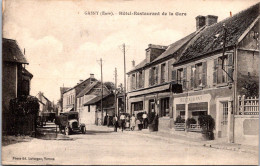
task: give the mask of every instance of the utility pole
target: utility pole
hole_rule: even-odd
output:
[[[124,112],[126,112],[126,67],[125,52],[125,44],[123,44],[123,48],[124,60]]]
[[[100,59],[99,62],[100,60],[101,70],[101,123],[103,126],[103,72],[102,69],[103,71],[102,66],[103,68],[102,63],[103,61],[101,57]]]
[[[117,68],[115,68],[115,113],[118,117],[117,106]]]

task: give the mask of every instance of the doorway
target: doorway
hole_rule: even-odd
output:
[[[160,113],[160,117],[168,117],[169,115],[169,98],[164,98],[162,99],[161,100]]]
[[[151,112],[155,112],[155,103],[154,99],[150,100],[149,101],[149,114]]]
[[[227,137],[227,133],[228,119],[228,103],[226,100],[225,102],[221,102],[220,105],[220,112],[221,118],[220,116],[221,124],[221,137]]]

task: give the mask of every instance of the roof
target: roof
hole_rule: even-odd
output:
[[[76,97],[77,98],[84,96],[86,94],[93,88],[97,85],[99,81],[97,81],[93,82],[92,84],[90,84],[79,93]]]
[[[160,60],[169,56],[175,55],[173,54],[175,53],[184,45],[194,37],[197,33],[198,32],[194,32],[181,39],[169,45],[165,51],[159,56],[151,62],[150,63],[146,63],[146,59],[145,59],[142,61],[131,70],[127,73],[129,73],[142,68],[148,65],[156,62]]]
[[[176,63],[180,63],[186,61],[217,51],[223,49],[223,45],[222,44],[224,37],[224,32],[223,23],[227,29],[227,34],[226,47],[233,46],[236,44],[239,38],[247,29],[254,21],[259,15],[259,5],[260,3],[257,4],[243,11],[239,12],[239,13],[220,22],[204,28],[199,34],[190,41],[189,45],[180,58]],[[216,39],[216,35],[218,36]]]
[[[63,93],[67,90],[71,88],[69,87],[60,87],[60,92]]]
[[[33,76],[29,71],[24,68],[22,68],[22,73],[25,75],[30,77],[31,79]]]
[[[2,42],[4,43],[2,43],[3,49],[2,53],[3,59],[3,61],[10,62],[26,64],[29,64],[19,47],[16,41],[16,40],[9,39],[3,38]]]
[[[96,96],[96,97],[85,103],[84,102],[84,106],[89,105],[93,105],[100,101],[102,98],[102,96]],[[103,99],[109,96],[110,95],[112,94],[107,94],[103,96]]]
[[[91,79],[94,81],[98,81],[97,80],[96,78],[89,78],[91,77],[88,78],[85,80],[79,83],[73,87],[68,89],[65,91],[64,92],[64,93],[69,91],[79,86],[83,83]]]

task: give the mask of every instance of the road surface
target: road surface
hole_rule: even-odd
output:
[[[29,142],[22,142],[2,147],[2,164],[65,164],[76,165],[101,164],[164,164],[191,164],[195,165],[200,164],[208,164],[212,165],[217,164],[231,164],[240,165],[238,164],[258,165],[258,155],[256,154],[217,149],[199,146],[168,142],[162,140],[133,134],[129,134],[129,132],[119,132],[115,133],[111,128],[92,126],[87,129],[87,134],[75,134],[68,136],[74,140],[53,140],[33,139]]]

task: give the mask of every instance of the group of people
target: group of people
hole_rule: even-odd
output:
[[[117,132],[117,128],[121,127],[123,133],[123,130],[125,130],[125,128],[130,128],[131,131],[135,130],[136,123],[137,125],[141,125],[144,127],[141,127],[146,129],[148,126],[148,121],[146,112],[144,112],[142,116],[142,119],[144,120],[141,121],[135,117],[135,114],[134,114],[130,117],[129,115],[121,114],[119,118],[119,120],[116,114],[113,118],[114,131]],[[120,124],[119,126],[119,122],[120,120]]]

